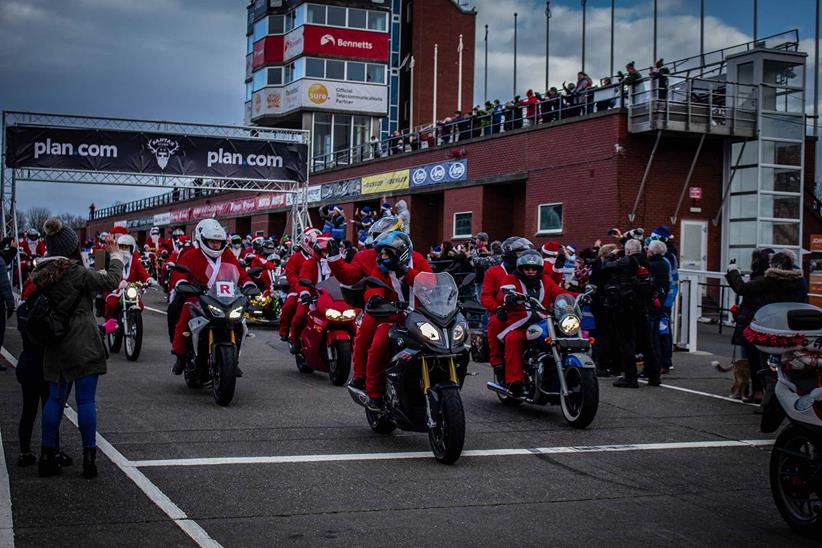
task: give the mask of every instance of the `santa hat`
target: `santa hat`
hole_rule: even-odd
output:
[[[365,214],[369,214],[371,211],[370,207],[368,206],[363,206],[361,209],[361,213]]]
[[[559,243],[555,241],[548,241],[542,246],[541,250],[542,254],[546,257],[555,258],[558,254],[559,247]]]
[[[576,248],[575,244],[567,244],[565,247],[566,251],[568,255],[574,255],[576,252]]]
[[[392,206],[389,203],[385,202],[380,206],[383,211],[390,211]]]
[[[119,234],[121,235],[128,234],[128,230],[124,226],[118,225],[119,226],[114,226],[110,232],[110,234]]]

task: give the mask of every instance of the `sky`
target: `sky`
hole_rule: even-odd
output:
[[[243,123],[246,0],[0,0],[0,109],[228,124]],[[489,98],[511,98],[513,85],[513,12],[518,12],[518,91],[544,88],[545,2],[538,0],[476,0],[465,3],[477,9],[475,103],[484,98],[484,25],[489,24]],[[19,209],[45,205],[57,213],[65,211],[85,216],[92,201],[99,208],[161,192],[156,189],[119,188],[83,185],[21,183],[18,192]],[[581,9],[579,0],[552,0],[550,73],[552,86],[574,78],[581,65]],[[652,0],[616,0],[615,67],[635,59],[639,67],[650,66],[652,54]],[[658,0],[658,53],[669,60],[699,53],[699,0]],[[750,40],[753,32],[753,0],[705,0],[705,42],[707,51]],[[759,0],[759,37],[798,27],[803,50],[810,53],[808,75],[812,74],[814,0]],[[586,71],[596,79],[609,73],[610,0],[587,0]]]

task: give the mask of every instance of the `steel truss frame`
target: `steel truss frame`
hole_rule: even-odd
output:
[[[309,223],[307,200],[308,177],[304,182],[242,178],[238,179],[207,179],[191,176],[146,174],[100,171],[99,172],[34,168],[7,168],[5,162],[5,145],[0,156],[0,215],[4,237],[16,237],[18,231],[16,209],[16,187],[17,181],[138,187],[179,188],[200,188],[199,181],[206,182],[208,189],[222,191],[271,192],[294,194],[292,210],[292,236],[295,240]],[[235,126],[168,121],[11,111],[2,111],[2,135],[5,140],[6,127],[21,126],[40,126],[85,129],[98,129],[159,132],[200,136],[270,140],[311,145],[308,131],[265,127]],[[310,149],[306,161],[311,157]]]

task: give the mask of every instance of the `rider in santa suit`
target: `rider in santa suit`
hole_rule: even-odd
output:
[[[332,272],[327,259],[327,246],[332,237],[323,235],[316,238],[311,246],[312,252],[312,257],[303,262],[299,273],[298,280],[305,279],[316,285],[332,276]],[[310,307],[310,297],[316,294],[316,291],[304,286],[299,286],[299,298],[300,302],[292,320],[289,338],[292,353],[298,353],[300,349],[300,336],[306,324]]]
[[[377,252],[373,247],[374,241],[382,235],[395,230],[400,230],[402,226],[401,220],[393,216],[383,217],[372,224],[369,229],[368,235],[364,242],[366,248],[358,252],[350,263],[345,261],[339,251],[339,244],[335,241],[328,243],[328,261],[333,275],[342,284],[350,286],[355,285],[369,275],[377,266]],[[361,324],[358,329],[353,344],[353,372],[350,385],[361,390],[365,389],[366,366],[369,345],[374,336],[378,323],[372,316],[363,315]]]
[[[289,286],[289,292],[283,305],[281,312],[279,334],[282,341],[288,341],[290,331],[291,323],[298,306],[298,295],[300,291],[299,280],[300,270],[304,262],[308,260],[312,255],[312,246],[317,237],[321,233],[316,229],[310,227],[305,229],[295,250],[286,263],[285,269],[285,273]]]
[[[150,229],[149,237],[147,243],[152,249],[158,253],[163,249],[167,250],[169,254],[175,249],[172,242],[161,237],[161,233],[160,228],[155,226]]]
[[[104,293],[105,306],[104,311],[104,318],[107,320],[115,318],[119,311],[120,303],[120,297],[126,286],[130,283],[140,283],[151,285],[155,283],[143,266],[140,260],[140,254],[137,250],[137,244],[134,238],[127,234],[119,236],[117,242],[122,254],[124,264],[121,282],[118,289],[112,292],[108,292]],[[143,304],[140,300],[140,308],[143,309]]]
[[[30,260],[45,256],[46,250],[44,242],[40,237],[39,232],[33,228],[27,230],[24,238],[19,242],[19,247],[23,254]]]
[[[182,255],[177,264],[188,269],[188,272],[173,271],[170,283],[170,287],[176,287],[179,283],[186,281],[205,286],[210,288],[215,281],[214,277],[222,265],[234,265],[239,273],[239,284],[243,287],[254,284],[231,251],[227,247],[227,234],[219,222],[212,218],[200,221],[194,230],[194,238],[197,244],[197,251],[193,250]],[[190,334],[186,336],[188,332],[188,323],[191,318],[190,306],[184,306],[177,321],[172,344],[172,352],[177,358],[172,371],[177,375],[182,374],[186,356],[191,344]],[[187,302],[196,302],[196,297],[190,297]]]

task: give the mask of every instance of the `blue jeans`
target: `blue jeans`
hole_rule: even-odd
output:
[[[79,427],[84,448],[96,448],[96,411],[95,398],[98,375],[89,375],[77,379],[74,383]],[[56,449],[58,445],[58,437],[59,425],[67,395],[71,388],[71,383],[61,379],[59,383],[49,383],[49,398],[43,411],[42,422],[42,447]]]
[[[486,310],[482,315],[480,319],[482,331],[486,333],[489,319],[489,314]],[[480,303],[480,299],[482,290],[482,283],[477,283],[474,285],[475,289],[475,298],[477,303]]]
[[[664,308],[663,312],[668,321],[668,332],[665,334],[658,334],[660,347],[659,363],[661,370],[669,370],[672,366],[673,343],[672,332],[672,327],[670,324],[672,320],[672,310],[669,308]]]

